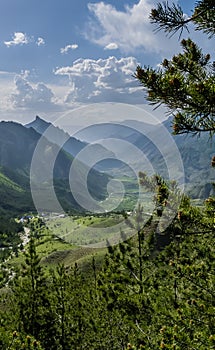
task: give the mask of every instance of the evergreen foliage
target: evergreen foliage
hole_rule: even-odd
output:
[[[163,104],[167,106],[171,114],[174,115],[173,128],[175,134],[190,133],[198,133],[208,130],[212,135],[215,131],[215,84],[214,80],[215,72],[215,64],[211,59],[210,54],[203,54],[201,49],[190,38],[181,42],[183,52],[173,56],[170,60],[164,59],[160,69],[155,69],[146,66],[142,67],[137,67],[135,76],[146,89],[147,99],[153,104],[158,105]],[[151,10],[151,18],[152,22],[157,24],[159,29],[163,29],[169,33],[174,33],[180,29],[183,29],[190,21],[194,22],[197,30],[201,30],[213,37],[215,33],[215,4],[213,0],[203,0],[197,2],[193,16],[186,20],[182,10],[178,5],[169,6],[167,2],[159,3],[156,9]]]
[[[182,349],[213,349],[215,344],[214,312],[215,308],[215,270],[214,201],[208,199],[203,209],[192,207],[188,198],[184,198],[178,211],[171,225],[163,235],[170,235],[170,241],[158,248],[157,242],[159,235],[158,225],[160,218],[155,211],[154,216],[143,225],[143,208],[139,207],[135,217],[126,219],[132,230],[136,229],[137,234],[128,240],[122,231],[122,242],[116,246],[109,246],[101,270],[97,269],[96,256],[92,258],[91,273],[83,272],[77,264],[70,268],[60,265],[55,269],[47,270],[38,255],[37,248],[44,236],[47,227],[39,224],[31,225],[31,237],[25,255],[25,262],[22,269],[10,283],[10,289],[6,288],[1,292],[0,315],[0,343],[2,349],[18,349],[18,344],[22,344],[23,348],[30,349],[34,345],[43,350],[54,349],[60,350],[79,349]],[[163,182],[166,193],[171,191],[167,184]]]
[[[140,172],[140,183],[154,191],[155,210],[152,216],[146,220],[142,206],[138,208],[135,216],[131,217],[125,214],[125,219],[129,227],[137,232],[132,238],[126,239],[125,233],[121,232],[121,243],[116,246],[109,246],[100,271],[97,267],[96,256],[92,257],[91,273],[87,274],[76,264],[71,267],[60,265],[55,269],[49,270],[43,263],[37,251],[37,247],[47,234],[45,226],[41,220],[32,221],[29,226],[31,232],[30,239],[25,252],[25,262],[20,270],[0,291],[0,349],[5,350],[35,349],[44,350],[81,350],[85,349],[98,350],[138,350],[142,349],[211,350],[215,349],[215,240],[215,200],[210,196],[200,208],[193,207],[188,197],[181,195],[174,181],[167,184],[158,174],[150,178]],[[175,132],[200,132],[209,129],[213,133],[215,129],[213,125],[214,109],[214,68],[209,72],[208,67],[210,58],[203,55],[190,39],[184,42],[184,54],[171,61],[165,62],[163,71],[157,72],[149,68],[137,70],[138,78],[144,86],[149,88],[152,102],[161,103],[165,102],[173,110],[178,109],[179,116],[175,120]],[[158,23],[164,23],[165,30],[174,31],[193,21],[197,29],[214,35],[214,0],[202,0],[197,3],[194,14],[189,21],[184,19],[181,9],[177,6],[159,5],[157,10],[152,10],[152,17]],[[203,103],[202,96],[196,88],[197,74],[207,92],[208,105]],[[168,227],[164,225],[165,217],[171,213],[171,223]]]

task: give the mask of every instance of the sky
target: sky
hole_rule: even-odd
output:
[[[176,52],[180,52],[180,47],[178,35],[168,39],[163,32],[155,34],[153,25],[149,23],[150,10],[156,5],[157,0],[110,0],[106,1],[82,0],[0,0],[0,120],[12,120],[24,123],[31,121],[38,115],[47,120],[52,121],[61,115],[78,108],[97,103],[121,103],[126,105],[141,106],[145,103],[143,90],[132,76],[138,64],[156,67],[165,57],[169,58]],[[194,32],[191,27],[190,35],[185,32],[183,37],[191,36],[197,42],[208,52],[211,48],[211,43],[204,34]],[[188,17],[191,14],[195,1],[179,1]]]

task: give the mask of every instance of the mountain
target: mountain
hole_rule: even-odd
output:
[[[209,133],[203,133],[200,137],[189,134],[175,135],[172,134],[172,118],[169,118],[160,125],[153,127],[147,135],[152,140],[156,140],[156,143],[162,144],[162,149],[166,156],[174,166],[175,178],[180,180],[180,174],[178,171],[177,159],[174,160],[174,152],[172,152],[172,140],[173,140],[181,157],[184,169],[185,185],[185,190],[191,197],[198,198],[206,198],[213,193],[212,184],[214,180],[214,170],[211,166],[211,159],[214,154],[214,138],[210,137]],[[150,159],[154,157],[151,147],[147,146],[144,141],[144,135],[140,135],[138,139],[136,140],[135,145],[146,152],[146,154],[151,152]],[[163,169],[161,158],[155,156],[156,162],[158,169]],[[170,137],[165,137],[163,129],[167,134],[168,132]]]
[[[103,123],[99,124],[94,124],[82,129],[73,135],[84,142],[89,142],[87,143],[95,142],[98,140],[102,139],[113,138],[117,138],[124,139],[130,136],[134,131],[134,129],[128,127],[128,126],[117,123]]]
[[[78,153],[84,150],[81,154],[83,164],[84,163],[91,168],[92,166],[96,170],[100,172],[106,172],[114,167],[120,167],[123,165],[116,158],[115,153],[111,152],[101,145],[97,143],[88,145],[89,143],[86,141],[80,141],[80,139],[71,136],[66,132],[62,129],[57,126],[55,126],[51,123],[44,120],[37,115],[34,121],[25,125],[26,128],[32,128],[40,134],[45,136],[49,141],[56,144],[65,151],[74,157],[78,156]],[[97,159],[104,159],[104,161],[100,161],[96,162]]]
[[[15,213],[23,213],[31,211],[34,211],[34,207],[27,178],[25,176],[19,175],[12,171],[12,170],[0,167],[0,214]]]
[[[5,210],[13,210],[20,213],[25,207],[25,211],[33,210],[32,199],[32,195],[40,194],[44,200],[40,205],[39,210],[51,210],[55,209],[52,194],[56,195],[61,206],[67,210],[83,210],[78,204],[71,193],[70,188],[69,176],[73,157],[53,143],[49,141],[38,133],[32,128],[27,128],[20,124],[12,122],[0,122],[0,190],[2,194],[0,197],[0,209]],[[106,188],[108,177],[92,169],[87,180],[87,185],[90,192],[95,199],[100,200],[105,198]],[[84,188],[82,192],[82,177],[90,171],[85,165],[77,161],[73,170],[71,181],[80,191],[83,197],[85,196]],[[31,182],[31,190],[30,187],[30,180]]]
[[[26,128],[20,124],[13,122],[6,122],[2,121],[0,124],[0,166],[10,169],[14,171],[18,174],[23,175],[29,177],[30,173],[31,164],[34,153],[39,140],[41,139],[41,135],[36,132],[35,130]],[[60,150],[58,146],[48,141],[47,139],[43,138],[43,144],[44,148],[42,152],[38,158],[38,167],[41,173],[43,169],[45,170],[48,164],[53,156],[54,158],[57,153],[59,157],[55,160],[57,161],[54,170],[54,177],[59,178],[66,178],[72,158],[67,154]]]
[[[131,174],[131,169],[138,173],[138,171],[146,171],[151,174],[156,173],[160,173],[163,177],[167,176],[167,167],[159,149],[155,145],[153,141],[154,135],[157,134],[158,126],[137,121],[128,120],[121,123],[102,123],[88,126],[74,135],[84,141],[91,142],[95,142],[99,139],[102,145],[109,149],[109,151],[113,152],[118,160],[121,160],[121,167],[118,167],[117,172],[118,173],[129,175]],[[111,174],[116,174],[115,169],[112,169]],[[150,137],[152,133],[153,137]]]
[[[205,198],[213,193],[211,184],[214,179],[214,169],[211,168],[210,163],[211,159],[214,154],[214,139],[211,139],[208,134],[204,134],[199,137],[194,137],[190,135],[172,135],[171,117],[160,124],[147,124],[143,122],[134,120],[126,120],[120,124],[112,123],[103,123],[90,126],[78,132],[75,136],[79,138],[83,141],[91,142],[95,142],[97,138],[102,139],[105,146],[109,145],[111,151],[120,159],[126,159],[132,168],[146,171],[149,175],[153,173],[158,173],[168,179],[170,170],[173,178],[182,183],[184,174],[185,186],[185,191],[194,198]],[[141,159],[135,154],[138,154],[137,149],[141,150],[147,161]],[[127,170],[126,166],[122,166],[120,170],[122,174],[126,174]],[[179,166],[179,156],[181,158],[184,169]],[[173,146],[179,155],[176,158]],[[108,138],[113,139],[108,145],[107,143]],[[132,145],[136,147],[132,155]],[[123,139],[126,143],[121,142]]]
[[[88,164],[92,164],[94,159],[103,158],[93,166],[98,170],[119,178],[125,175],[131,177],[140,170],[145,171],[150,175],[154,173],[158,173],[166,178],[174,178],[180,184],[185,181],[185,191],[191,196],[195,198],[204,198],[213,193],[211,184],[214,179],[214,169],[211,168],[210,161],[213,155],[213,139],[210,140],[208,134],[204,134],[199,137],[195,137],[188,135],[172,135],[171,118],[170,118],[159,124],[148,124],[142,121],[130,120],[126,120],[121,123],[104,123],[92,125],[82,129],[74,135],[83,145],[90,143],[89,150],[85,151],[85,159]],[[34,123],[42,130],[42,125],[51,125],[37,117]],[[182,167],[179,163],[181,157]],[[100,145],[96,143],[99,139]],[[142,153],[145,157],[140,157]],[[139,154],[137,150],[141,150]],[[174,155],[177,151],[177,156]]]
[[[72,137],[67,133],[58,127],[49,122],[47,122],[38,116],[36,116],[35,120],[25,125],[26,128],[33,128],[37,133],[42,134],[41,135],[45,133],[45,136],[49,141],[58,145],[62,145],[63,149],[74,157],[85,147],[87,143],[86,142],[82,142],[76,138]]]

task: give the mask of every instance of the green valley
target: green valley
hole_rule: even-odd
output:
[[[194,30],[202,32],[210,41],[204,42],[204,47],[213,47],[215,4],[214,0],[198,0],[190,14],[183,11],[180,5],[183,1],[158,3],[147,18],[151,1],[140,1],[120,4],[100,2],[84,4],[88,10],[82,19],[88,35],[76,36],[81,31],[78,2],[60,2],[56,12],[55,1],[50,2],[51,7],[43,1],[43,8],[29,4],[10,5],[8,14],[2,28],[7,27],[8,17],[13,19],[13,30],[18,30],[17,12],[23,11],[21,28],[31,29],[30,34],[15,31],[11,41],[2,41],[1,53],[3,58],[13,54],[13,62],[3,67],[0,76],[5,86],[0,108],[9,107],[6,117],[16,110],[25,114],[37,107],[39,111],[52,113],[51,120],[58,116],[66,118],[60,123],[79,130],[72,136],[63,129],[38,117],[24,126],[16,122],[0,121],[0,350],[215,350],[215,164],[214,145],[215,123],[215,63],[213,54],[206,53],[190,38],[186,36],[180,43],[181,49],[170,58],[172,49],[178,47],[175,40],[164,48],[167,38],[150,36],[147,28],[150,20],[158,33],[161,29],[170,36],[178,32],[180,39],[184,29],[190,29],[189,36],[195,34]],[[140,120],[127,120],[130,101],[143,117],[156,117],[136,106],[142,92],[135,83],[135,78],[143,89],[146,98],[154,107],[164,106],[170,118],[160,123],[148,124]],[[134,73],[130,74],[138,60],[134,57],[105,57],[107,50],[115,50],[116,55],[128,53],[146,59],[158,55],[163,61],[153,67],[138,64]],[[52,78],[45,83],[37,83],[37,74],[51,66],[42,66],[42,52],[52,65]],[[65,44],[66,35],[73,28],[72,40],[81,39],[79,44]],[[93,58],[79,58],[85,53],[83,42],[90,51]],[[47,34],[45,40],[36,33],[36,25]],[[9,77],[14,79],[15,89],[10,95]],[[111,114],[116,101],[120,102],[115,111],[116,115]],[[34,12],[32,18],[28,16],[30,7]],[[94,59],[101,51],[104,58]],[[1,8],[3,15],[7,6],[6,2]],[[35,26],[27,27],[35,18]],[[23,63],[17,59],[23,53]],[[56,34],[51,42],[50,32]],[[42,67],[35,65],[35,57]],[[193,36],[201,42],[201,36]],[[16,69],[22,69],[19,76]]]

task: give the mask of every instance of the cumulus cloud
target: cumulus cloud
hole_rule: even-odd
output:
[[[27,81],[26,77],[20,75],[15,77],[15,80],[16,92],[12,94],[11,95],[10,99],[13,106],[13,107],[18,108],[40,108],[40,107],[44,108],[49,107],[54,104],[54,95],[50,88],[49,88],[43,83],[39,83],[35,85],[34,85]]]
[[[56,69],[55,74],[60,75],[68,76],[70,82],[71,88],[65,100],[66,103],[72,103],[76,102],[80,103],[109,102],[143,103],[143,97],[142,88],[138,87],[136,81],[132,76],[138,64],[137,60],[133,57],[127,57],[118,59],[115,57],[108,57],[110,58],[97,60],[91,59],[79,59],[74,62],[72,66],[63,67]]]
[[[37,41],[36,42],[37,45],[40,46],[44,45],[45,43],[44,39],[42,37],[38,37]]]
[[[114,50],[118,49],[118,45],[115,43],[111,43],[107,44],[104,48],[106,50]]]
[[[151,10],[154,6],[154,0],[139,0],[139,2],[130,7],[126,6],[123,12],[118,10],[113,6],[104,2],[92,3],[88,4],[88,8],[92,16],[85,34],[87,39],[103,47],[107,47],[111,43],[115,43],[121,51],[128,53],[135,52],[138,48],[148,53],[168,53],[180,47],[177,39],[173,38],[171,39],[167,38],[163,32],[155,34],[153,30],[153,27],[149,20],[149,17]]]
[[[0,71],[0,111],[4,117],[5,119],[5,115],[12,109],[11,107],[11,103],[9,99],[9,97],[13,91],[14,87],[14,78],[15,74],[11,72],[4,71]]]
[[[13,36],[11,41],[4,41],[4,43],[7,47],[19,45],[28,44],[30,40],[29,39],[26,34],[25,34],[21,32],[15,32]]]
[[[20,45],[32,43],[32,42],[36,44],[37,46],[41,46],[45,44],[45,42],[43,38],[42,37],[38,37],[37,39],[34,39],[33,35],[32,37],[28,37],[25,33],[21,32],[15,32],[12,37],[12,40],[8,41],[4,41],[4,44],[8,47]]]
[[[75,50],[79,47],[78,46],[77,44],[71,44],[67,45],[63,48],[60,49],[61,54],[65,54],[68,53],[69,50]]]

